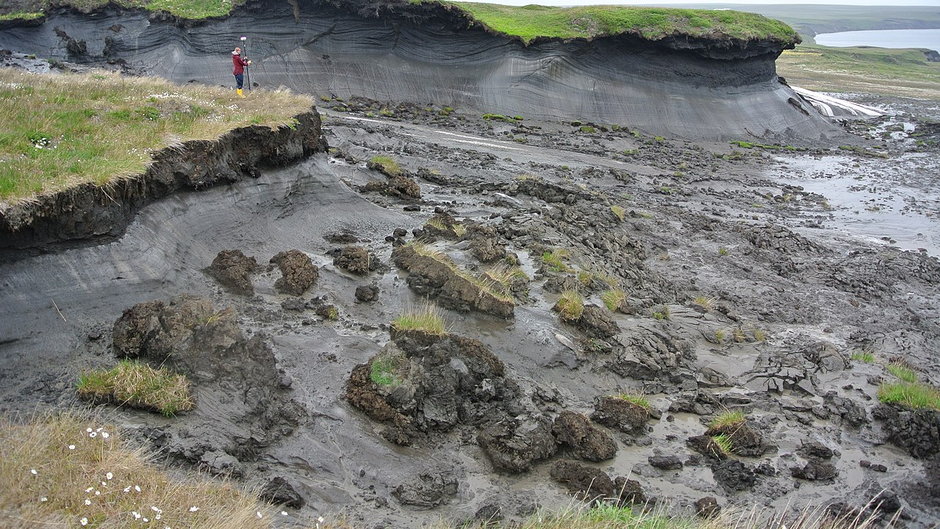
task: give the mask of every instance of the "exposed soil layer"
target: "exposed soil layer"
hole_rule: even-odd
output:
[[[554,121],[514,123],[450,115],[403,103],[395,117],[370,117],[365,111],[330,112],[324,134],[335,149],[249,179],[196,192],[184,191],[142,207],[121,236],[109,242],[0,263],[0,411],[22,412],[77,404],[73,383],[82,370],[112,366],[121,355],[169,365],[193,378],[196,409],[172,419],[136,410],[107,407],[117,424],[184,464],[240,476],[300,521],[343,510],[356,526],[417,527],[443,518],[460,522],[498,512],[507,524],[534,511],[600,495],[614,502],[654,502],[683,515],[758,504],[781,510],[817,507],[855,513],[877,494],[884,513],[900,510],[910,528],[926,528],[939,521],[936,412],[915,412],[877,402],[879,385],[895,380],[887,365],[903,361],[925,384],[940,385],[940,266],[934,246],[908,250],[851,229],[839,216],[852,215],[873,229],[891,210],[886,197],[902,188],[897,163],[916,176],[920,198],[907,204],[904,216],[930,233],[939,228],[930,202],[940,188],[937,145],[902,135],[880,137],[889,120],[851,124],[858,148],[802,151],[683,141]],[[478,292],[442,308],[447,336],[402,332],[389,324],[405,311],[426,305],[431,285],[406,249],[427,230],[424,246],[475,278],[514,276],[512,319],[473,308]],[[359,191],[368,181],[386,177],[366,164],[376,155],[391,156],[421,189],[420,200]],[[880,187],[880,211],[838,203],[806,186],[847,176]],[[565,323],[551,310],[564,290],[577,290],[597,322],[589,326]],[[283,272],[275,265],[254,267],[279,254],[296,256],[295,271],[317,270],[289,294],[280,291]],[[731,410],[745,413],[744,425],[708,432],[710,421]],[[610,290],[623,290],[624,300],[611,310],[604,303]],[[652,408],[628,405],[621,395],[643,395]],[[715,438],[722,434],[740,449],[726,453]]]
[[[89,183],[3,207],[0,212],[0,257],[13,257],[17,254],[6,250],[36,248],[46,250],[56,244],[73,242],[84,243],[90,240],[113,238],[121,235],[138,210],[150,202],[183,190],[197,190],[259,176],[259,168],[283,166],[325,149],[326,145],[320,130],[320,117],[315,111],[295,116],[298,125],[277,130],[256,126],[232,130],[215,141],[188,141],[176,148],[158,151],[146,173],[116,180],[105,186]]]
[[[768,39],[694,38],[676,33],[655,42],[629,34],[585,40],[538,39],[527,45],[517,39],[492,33],[456,9],[433,3],[383,3],[262,0],[237,8],[230,17],[193,23],[135,10],[121,10],[112,5],[91,15],[60,9],[51,9],[43,21],[0,31],[0,47],[56,60],[106,65],[110,64],[182,82],[231,83],[230,46],[251,28],[246,46],[254,62],[249,70],[251,81],[266,87],[282,86],[344,102],[358,96],[380,101],[377,113],[404,102],[464,112],[530,120],[565,119],[637,128],[651,134],[698,138],[781,138],[790,142],[842,136],[840,132],[776,77],[774,60],[789,43]],[[389,183],[404,183],[395,177]]]

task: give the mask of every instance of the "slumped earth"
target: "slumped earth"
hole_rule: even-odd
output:
[[[683,142],[580,123],[485,120],[442,109],[399,105],[381,117],[382,106],[368,100],[328,101],[323,128],[331,151],[234,185],[172,196],[145,207],[119,239],[100,245],[29,257],[0,265],[0,410],[10,412],[79,404],[73,388],[79,372],[115,365],[117,355],[168,364],[194,379],[197,409],[171,419],[120,407],[113,419],[172,461],[242,478],[304,518],[344,511],[357,526],[416,526],[439,519],[514,518],[598,494],[642,504],[661,501],[677,512],[693,512],[692,502],[711,495],[723,506],[860,508],[878,494],[884,516],[899,515],[913,528],[940,522],[940,413],[881,405],[875,396],[891,362],[906,364],[924,381],[938,385],[940,333],[936,131],[916,124],[932,143],[918,145],[907,133],[835,153]],[[430,303],[441,307],[449,337],[396,332],[388,324],[403,312]],[[552,308],[566,290],[584,297],[584,312],[566,321]],[[746,414],[746,425],[730,432],[708,431],[711,418],[738,409]],[[653,408],[647,418],[609,396],[644,394]],[[870,190],[870,204],[832,191],[851,178]],[[502,286],[465,277],[507,270],[512,262],[522,270]],[[732,436],[736,453],[722,455],[705,433]],[[887,121],[851,125],[859,135],[899,126]],[[627,296],[610,311],[600,297],[612,287]],[[369,161],[384,155],[401,165],[402,174]],[[393,383],[375,383],[376,362],[382,362]],[[463,279],[437,261],[443,254],[466,273]],[[900,219],[895,227],[880,222],[885,211]]]

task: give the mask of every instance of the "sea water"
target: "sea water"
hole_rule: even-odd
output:
[[[819,34],[814,37],[816,44],[835,47],[868,46],[887,48],[922,48],[931,49],[940,52],[940,29],[912,29],[908,30],[877,30],[855,31]]]

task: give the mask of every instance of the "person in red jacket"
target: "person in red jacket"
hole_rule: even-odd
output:
[[[233,74],[235,78],[237,87],[236,91],[239,97],[245,97],[243,93],[244,71],[244,67],[250,65],[252,61],[251,61],[246,58],[241,57],[241,47],[236,47],[232,53],[233,69]]]

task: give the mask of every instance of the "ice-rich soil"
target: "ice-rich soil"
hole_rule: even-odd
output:
[[[167,197],[143,208],[121,237],[106,244],[23,258],[0,265],[0,411],[11,413],[78,404],[73,388],[81,371],[115,364],[114,338],[122,352],[143,337],[160,337],[149,351],[182,350],[177,366],[196,379],[197,410],[171,419],[123,408],[104,408],[128,433],[176,460],[267,487],[268,495],[290,503],[292,518],[344,511],[357,526],[415,526],[441,518],[460,521],[497,512],[509,519],[572,501],[586,475],[631,490],[628,501],[643,497],[691,514],[694,501],[713,495],[722,506],[789,508],[844,503],[858,508],[884,489],[913,528],[940,522],[938,414],[879,407],[875,394],[891,360],[909,364],[921,379],[940,386],[940,263],[936,259],[938,160],[936,137],[918,145],[915,131],[856,143],[853,150],[774,150],[658,138],[586,123],[486,121],[473,114],[363,101],[330,101],[323,130],[331,150],[289,167],[262,171],[258,179]],[[388,323],[407,308],[424,305],[430,282],[413,280],[394,263],[392,249],[415,239],[418,229],[429,246],[469,272],[488,270],[491,255],[513,255],[531,280],[512,290],[512,316],[485,314],[468,302],[441,309],[453,341],[393,342]],[[727,410],[746,410],[749,432],[740,451],[722,459],[700,442],[711,418]],[[349,403],[347,383],[358,367],[390,354],[403,355],[400,390],[374,387],[369,376],[355,379],[375,414]],[[420,187],[421,200],[363,191],[387,176],[366,166],[373,155],[391,156]],[[585,423],[605,398],[620,393],[643,393],[655,409],[644,417]],[[595,308],[567,324],[551,309],[564,289],[578,289]],[[605,281],[622,285],[628,298],[617,313],[603,308]],[[551,271],[540,256],[564,248],[571,272]],[[875,201],[858,203],[855,194],[832,191],[855,177]],[[193,344],[208,344],[214,363],[187,363]],[[907,223],[882,223],[888,212],[912,220],[923,237],[905,235]],[[424,229],[434,213],[467,229]],[[886,211],[907,188],[917,189],[903,210]],[[875,121],[849,125],[859,136],[888,125]],[[169,307],[199,306],[195,320],[176,315]],[[282,272],[303,280],[283,294]],[[875,353],[872,365],[851,358],[862,350]]]

